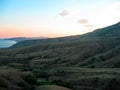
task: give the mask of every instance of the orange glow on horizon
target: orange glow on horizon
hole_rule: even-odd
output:
[[[102,28],[107,26],[112,25],[118,22],[120,22],[120,0],[97,0],[94,2],[89,1],[91,0],[87,0],[81,1],[83,0],[55,0],[57,1],[51,3],[51,0],[10,0],[8,3],[6,0],[2,0],[2,3],[0,3],[0,38],[13,37],[48,37],[52,38],[57,37],[61,37],[73,35],[78,35],[90,32],[99,28]]]
[[[10,28],[0,28],[0,38],[4,38],[15,37],[50,37],[48,38],[60,37],[69,36],[66,34],[59,33],[49,32],[40,31],[38,32],[32,32],[29,30],[24,29]],[[17,31],[17,32],[16,33],[16,31]]]

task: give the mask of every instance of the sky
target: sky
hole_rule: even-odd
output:
[[[93,30],[114,24],[120,22],[120,0],[0,0],[0,38],[9,37],[42,37],[40,36],[49,37],[58,37],[74,35],[78,35],[93,31]]]

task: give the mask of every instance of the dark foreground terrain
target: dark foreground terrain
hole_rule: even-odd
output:
[[[4,49],[0,49],[0,90],[120,90],[120,23],[118,23],[111,26],[109,26],[104,28],[98,29],[93,32],[82,35],[72,36],[59,38],[55,38],[35,40],[27,40],[20,42],[9,48]]]

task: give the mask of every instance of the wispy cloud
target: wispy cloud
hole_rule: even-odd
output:
[[[67,10],[63,10],[60,14],[59,12],[59,15],[64,16],[66,16],[70,14],[71,13]]]
[[[78,20],[78,23],[82,24],[86,24],[90,22],[89,21],[88,19],[82,19]]]

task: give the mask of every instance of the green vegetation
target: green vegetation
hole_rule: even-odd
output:
[[[96,30],[93,32],[82,35],[57,38],[34,40],[28,40],[20,42],[10,48],[4,49],[0,49],[0,90],[36,90],[60,90],[71,90],[69,89],[76,90],[120,90],[120,36],[120,28],[119,23],[114,25],[100,29]]]

